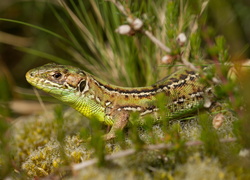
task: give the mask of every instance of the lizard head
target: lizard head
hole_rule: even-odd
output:
[[[29,83],[35,87],[44,91],[52,95],[53,96],[62,100],[64,97],[69,96],[74,93],[80,92],[80,93],[85,91],[87,87],[87,77],[85,72],[75,67],[64,65],[59,65],[50,63],[50,64],[43,65],[43,66],[32,69],[26,73],[26,78]],[[68,98],[64,98],[68,101],[70,99]]]

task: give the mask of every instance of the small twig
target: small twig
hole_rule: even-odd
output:
[[[96,164],[98,161],[98,159],[97,158],[93,158],[95,159],[88,160],[78,164],[73,165],[72,169],[73,171],[77,171],[85,168],[92,165]]]
[[[114,5],[115,3],[115,5],[125,16],[129,16],[129,14],[121,3],[115,0],[107,0],[105,1],[109,1],[113,3]]]
[[[48,111],[47,110],[41,98],[41,97],[38,92],[36,88],[33,88],[35,94],[39,102],[39,104],[40,104],[42,108],[45,112],[47,114]]]
[[[105,156],[105,160],[109,161],[112,160],[128,156],[133,154],[137,151],[134,149],[129,149],[127,150],[121,151],[114,154]],[[97,158],[93,158],[95,159],[88,160],[78,164],[73,165],[72,169],[74,170],[72,171],[77,171],[92,165],[96,164],[98,161],[98,159]]]
[[[168,53],[171,53],[171,49],[165,45],[153,35],[150,31],[146,30],[142,30],[141,32],[142,32],[155,44],[163,50]],[[119,2],[115,0],[107,0],[105,1],[109,1],[115,5],[120,11],[121,12],[128,18],[129,18],[136,19],[131,17],[133,16],[129,13],[131,12],[126,11],[126,10],[123,5]]]
[[[144,33],[149,39],[163,50],[168,53],[171,53],[171,49],[166,46],[154,36],[153,35],[152,33],[147,30],[145,30]]]
[[[136,150],[134,149],[127,149],[129,150],[120,151],[120,152],[105,156],[105,160],[113,160],[119,158],[125,157],[136,153]],[[96,164],[98,161],[98,159],[97,158],[93,158],[95,159],[88,160],[78,164],[73,165],[72,168],[73,171],[77,171],[92,165]],[[174,146],[174,144],[158,144],[154,145],[148,145],[143,148],[145,150],[160,150],[164,149],[169,150],[173,148]],[[205,144],[201,141],[188,141],[190,142],[186,142],[184,146],[187,147],[199,146]],[[219,142],[224,143],[234,142],[238,139],[234,138],[226,138],[228,139],[223,139],[219,140]]]

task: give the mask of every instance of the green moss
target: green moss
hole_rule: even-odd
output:
[[[177,166],[172,175],[173,179],[187,179],[198,180],[202,179],[211,180],[218,179],[216,180],[232,179],[236,179],[236,178],[233,173],[228,172],[226,168],[222,167],[222,166],[218,160],[219,159],[213,158],[203,157],[203,159],[199,153],[197,153],[190,157],[189,156],[187,163]]]
[[[238,158],[238,152],[241,147],[237,142],[229,145],[219,143],[220,138],[234,137],[232,125],[236,118],[227,113],[223,124],[216,131],[212,126],[213,116],[209,116],[208,113],[198,112],[200,118],[192,117],[182,121],[165,121],[161,124],[154,125],[153,118],[146,119],[143,126],[132,124],[120,139],[107,142],[101,141],[101,135],[106,129],[93,121],[89,127],[88,121],[78,113],[71,110],[65,110],[61,107],[57,107],[54,111],[32,116],[18,118],[11,129],[12,140],[10,146],[16,173],[23,172],[31,178],[48,176],[54,173],[60,177],[69,177],[73,179],[233,179],[235,174],[240,178],[249,177],[248,168],[250,162],[242,161],[250,156]],[[133,36],[123,36],[113,32],[120,25],[128,23],[118,10],[112,3],[95,1],[83,3],[83,1],[70,1],[72,10],[81,20],[77,23],[70,21],[75,19],[62,8],[58,7],[52,9],[61,24],[60,29],[64,30],[65,39],[69,44],[63,42],[51,43],[51,48],[55,44],[60,46],[64,52],[62,55],[70,60],[66,62],[60,58],[38,51],[34,54],[65,64],[76,64],[109,82],[114,82],[119,85],[140,86],[153,83],[162,76],[167,76],[168,67],[161,68],[160,59],[167,53],[162,51],[144,35],[138,32]],[[208,27],[205,21],[207,14],[199,14],[204,0],[198,0],[187,3],[183,1],[168,1],[143,3],[139,2],[129,3],[123,2],[126,10],[131,10],[131,16],[145,18],[144,30],[149,30],[161,41],[172,49],[172,53],[166,55],[173,55],[175,64],[181,64],[180,58],[190,48],[189,60],[195,65],[199,64],[204,65],[209,63],[203,59],[213,59],[217,65],[205,74],[200,73],[209,87],[216,73],[223,79],[225,79],[229,67],[218,64],[227,62],[229,56],[226,47],[226,42],[222,37],[214,38],[215,34],[209,35],[205,33]],[[238,91],[232,90],[235,85],[224,80],[221,86],[217,86],[215,92],[218,97],[228,99],[228,95],[236,99],[238,108],[242,106],[241,95]],[[92,166],[81,170],[73,175],[63,169],[70,169],[70,165],[94,158],[98,157],[102,167]],[[135,154],[104,162],[104,156],[132,148],[138,150]],[[143,150],[144,146],[160,143],[173,144],[172,148],[163,150]],[[187,42],[182,46],[178,45],[176,38],[182,31],[187,37]],[[186,141],[196,141],[201,139],[204,141],[205,145],[198,145],[194,147],[183,146]],[[235,131],[240,131],[243,139],[248,140],[246,127],[242,131],[239,127],[235,127]],[[4,155],[0,154],[0,168],[4,167]],[[91,135],[94,137],[90,143],[84,141]],[[199,25],[197,31],[191,32],[195,25]],[[87,28],[86,31],[80,30],[80,25]],[[161,105],[165,108],[165,102],[163,99]],[[202,32],[206,34],[205,39],[201,36]],[[206,45],[211,50],[205,50]],[[137,114],[136,120],[140,119]],[[210,151],[216,153],[206,153]],[[190,47],[186,46],[190,43]]]
[[[110,168],[104,168],[90,167],[92,168],[87,168],[83,170],[75,176],[69,179],[72,180],[84,179],[93,180],[101,180],[105,179],[114,180],[120,179],[118,180],[148,180],[152,179],[148,173],[142,170],[135,169],[131,169],[123,168],[125,169],[117,168],[108,169]]]
[[[70,136],[72,137],[67,136],[64,143],[63,147],[58,141],[54,140],[50,140],[46,145],[35,150],[29,155],[27,159],[22,165],[22,169],[26,172],[28,176],[33,177],[41,177],[46,176],[54,172],[55,170],[63,165],[65,166],[69,163],[78,163],[82,161],[90,158],[91,154],[87,152],[79,136]],[[63,176],[64,171],[60,172]]]
[[[50,112],[38,115],[20,118],[17,121],[13,126],[11,130],[12,134],[12,138],[11,145],[15,151],[12,152],[15,163],[21,166],[24,171],[30,176],[45,176],[51,173],[56,168],[65,163],[70,162],[78,163],[90,157],[90,152],[89,155],[83,145],[83,141],[78,134],[79,134],[80,129],[87,127],[83,117],[79,113],[71,109],[66,111],[64,117],[65,121],[62,127],[65,133],[63,142],[56,141],[58,125],[55,119],[53,112]]]
[[[24,117],[17,119],[11,130],[13,135],[13,139],[12,144],[14,148],[15,146],[15,153],[14,160],[19,163],[22,163],[33,151],[39,147],[43,146],[47,143],[48,143],[51,137],[55,137],[55,133],[56,125],[53,121],[54,120],[47,120],[49,119],[53,119],[53,115],[50,113],[51,114],[36,115],[34,116]]]
[[[88,129],[88,124],[80,114],[70,109],[65,112],[63,124],[60,124],[60,127],[64,133],[63,140],[57,141],[58,124],[56,118],[52,112],[21,118],[13,125],[12,130],[13,139],[11,144],[14,148],[13,154],[14,160],[29,177],[43,177],[55,172],[61,176],[65,175],[65,172],[59,170],[62,167],[68,166],[73,163],[79,163],[94,157],[94,148],[82,138],[78,135],[80,131]],[[163,177],[170,176],[169,172],[173,171],[176,166],[185,166],[185,162],[190,163],[191,160],[187,160],[189,155],[199,152],[199,148],[188,148],[182,149],[182,145],[180,144],[171,150],[157,150],[143,151],[139,150],[136,154],[127,157],[115,159],[111,162],[105,163],[105,165],[114,165],[120,168],[119,172],[124,174],[129,173],[128,177],[135,178],[142,172],[146,173],[145,178],[150,177],[147,175],[158,177]],[[153,126],[145,129],[137,127],[138,138],[145,144],[160,143],[167,143],[171,142],[179,144],[181,139],[189,140],[199,140],[200,134],[202,130],[197,120],[194,119],[190,121],[174,121],[167,126],[163,126],[159,124]],[[131,136],[125,136],[125,141],[116,140],[105,144],[105,152],[108,154],[116,153],[125,149],[135,148],[136,143]],[[219,136],[224,137],[231,136],[232,124],[233,117],[226,119],[221,128],[217,132]],[[94,171],[103,171],[104,173],[100,177],[110,176],[111,177],[116,177],[116,172],[94,168]],[[92,176],[91,173],[87,176],[87,172],[83,172],[83,177]],[[129,134],[133,132],[129,129]],[[158,171],[162,169],[163,167],[164,171]],[[155,174],[155,171],[160,174]]]
[[[55,167],[57,167],[62,164],[62,159],[59,158],[61,157],[59,143],[51,141],[45,145],[45,146],[33,151],[28,157],[26,161],[22,164],[22,169],[26,172],[28,176],[35,177],[41,177],[49,175],[52,171],[53,173],[53,165],[55,169]]]

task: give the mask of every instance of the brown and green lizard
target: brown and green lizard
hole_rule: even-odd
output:
[[[209,107],[211,105],[205,105],[206,99],[209,102],[213,102],[213,94],[210,88],[205,87],[199,80],[199,75],[195,72],[187,68],[183,68],[158,82],[154,85],[145,87],[122,87],[110,84],[78,68],[66,65],[46,64],[46,65],[27,71],[26,78],[29,83],[37,88],[46,92],[75,109],[91,120],[92,119],[96,119],[112,127],[109,133],[105,135],[105,139],[110,139],[115,137],[116,130],[124,128],[128,122],[131,112],[138,112],[142,116],[149,114],[155,114],[158,110],[157,103],[158,97],[166,97],[166,114],[167,118],[172,119],[184,116],[188,116],[189,114],[197,111],[205,106]]]

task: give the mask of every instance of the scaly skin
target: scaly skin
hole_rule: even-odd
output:
[[[213,96],[209,88],[204,87],[199,81],[198,76],[195,72],[184,68],[163,79],[154,85],[145,87],[136,87],[132,88],[126,87],[121,87],[109,84],[78,68],[70,66],[53,64],[48,64],[31,70],[26,73],[26,80],[33,86],[46,92],[77,110],[89,119],[97,119],[100,121],[112,126],[111,130],[105,137],[105,139],[110,139],[115,137],[116,130],[124,128],[128,121],[131,112],[139,112],[141,116],[148,114],[154,114],[158,111],[157,104],[157,99],[162,98],[166,99],[166,114],[167,118],[172,119],[183,116],[187,116],[192,113],[203,107],[206,98],[212,100]]]

